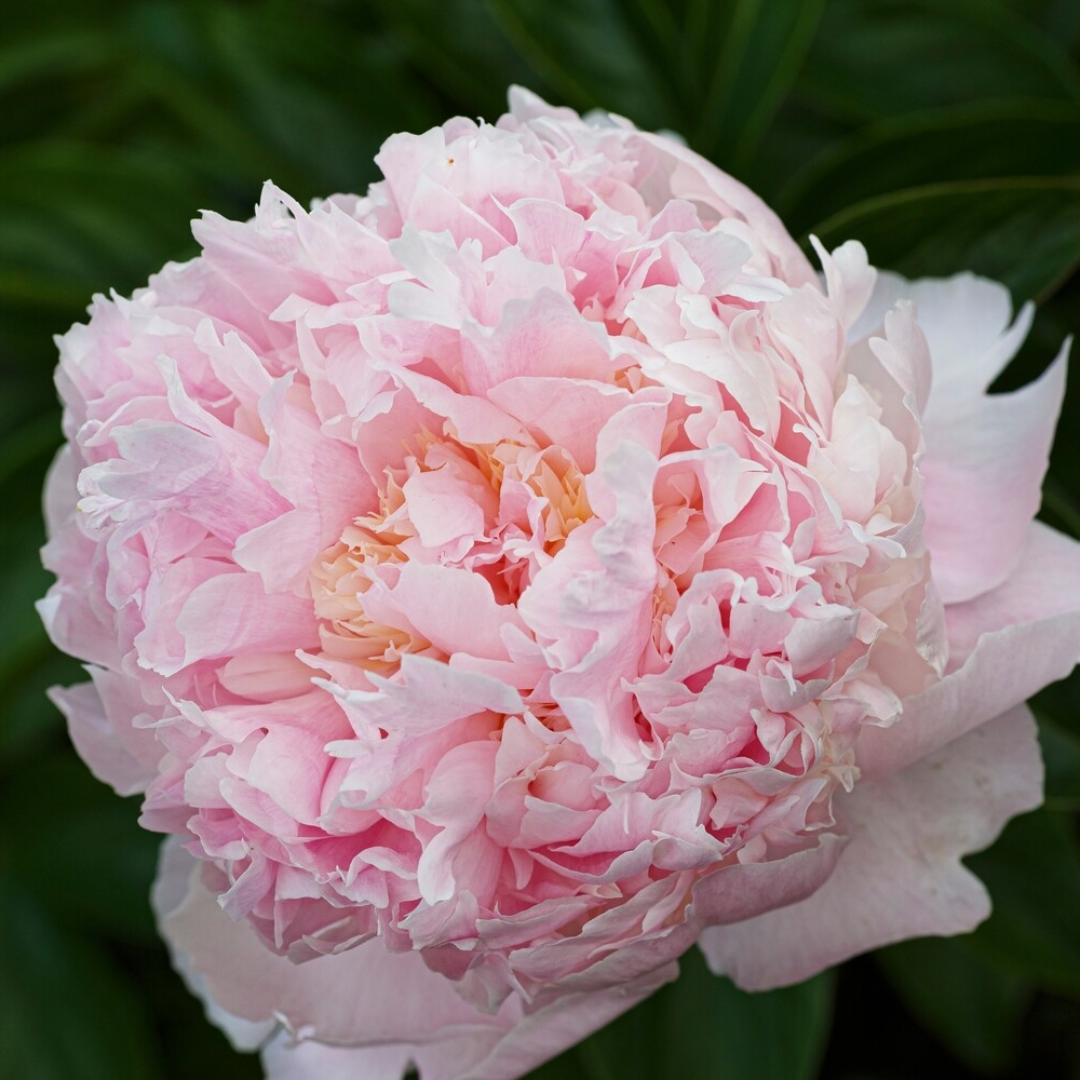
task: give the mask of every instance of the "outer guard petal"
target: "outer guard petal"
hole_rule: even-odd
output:
[[[1033,717],[1026,706],[1019,706],[900,772],[860,783],[841,806],[852,836],[829,880],[807,900],[737,924],[707,930],[699,942],[713,971],[729,975],[746,990],[761,990],[792,984],[859,953],[906,938],[969,932],[990,913],[990,901],[982,884],[960,864],[961,856],[986,848],[1010,818],[1041,803],[1043,774]]]
[[[270,1035],[278,1020],[303,1041],[294,1046],[284,1034],[267,1045],[265,1061],[271,1080],[358,1078],[397,1080],[412,1061],[426,1080],[512,1080],[595,1031],[678,975],[674,961],[623,985],[603,991],[577,991],[555,996],[526,1013],[520,998],[512,994],[494,1015],[479,1012],[457,995],[450,981],[426,968],[418,953],[389,953],[377,939],[343,953],[296,965],[267,951],[245,922],[231,922],[201,881],[201,866],[174,841],[165,844],[153,897],[163,933],[170,945],[175,964],[192,991],[205,1001],[209,1018],[223,1028],[237,1047],[248,1050]]]
[[[904,703],[901,719],[889,728],[865,727],[856,746],[857,761],[864,776],[886,774],[902,768],[977,727],[981,723],[1022,702],[1048,684],[1069,674],[1080,656],[1080,545],[1036,522],[1031,528],[1019,569],[1005,584],[973,601],[946,609],[952,671],[945,678]]]

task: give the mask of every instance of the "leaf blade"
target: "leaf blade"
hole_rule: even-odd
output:
[[[1047,296],[1069,276],[1080,259],[1080,178],[1026,178],[934,184],[868,199],[834,215],[812,230],[826,246],[833,247],[847,239],[858,239],[866,246],[872,262],[909,277],[944,276],[966,268],[1007,284],[1017,301]]]

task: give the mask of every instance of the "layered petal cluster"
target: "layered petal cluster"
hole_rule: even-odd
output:
[[[858,243],[819,253],[821,278],[770,210],[745,188],[675,142],[607,117],[587,121],[513,90],[510,113],[493,126],[458,118],[420,136],[394,135],[376,158],[384,177],[363,196],[336,196],[307,210],[270,184],[249,223],[206,214],[193,226],[203,254],[165,269],[131,298],[101,298],[59,344],[67,445],[50,476],[48,565],[59,578],[40,608],[55,642],[87,662],[91,682],[55,693],[81,754],[122,793],[144,792],[143,824],[169,834],[156,901],[178,964],[240,1045],[262,1045],[273,1077],[399,1077],[413,1062],[426,1080],[516,1077],[674,977],[677,957],[699,939],[712,965],[751,989],[795,981],[849,955],[899,937],[967,930],[988,912],[985,890],[958,861],[1041,797],[1041,768],[1026,696],[1071,669],[1080,654],[1080,546],[1032,522],[1064,379],[1064,354],[1030,387],[1004,396],[986,390],[1022,340],[1032,313],[1012,319],[1006,290],[970,276],[912,284],[873,271]]]

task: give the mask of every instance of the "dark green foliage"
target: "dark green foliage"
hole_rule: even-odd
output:
[[[653,1080],[660,1077],[715,1077],[730,1080],[813,1080],[817,1075],[830,1027],[835,979],[830,972],[795,987],[768,994],[742,994],[727,980],[711,975],[698,949],[692,949],[681,961],[679,979],[583,1043],[532,1074],[536,1080],[561,1080],[572,1077],[584,1080]]]
[[[1053,292],[1073,272],[1080,258],[1080,177],[977,180],[931,184],[873,197],[842,210],[814,229],[828,248],[853,235],[861,239],[882,264],[908,276],[946,276],[957,264],[1007,284],[1016,300],[1039,299]]]
[[[421,130],[457,111],[495,119],[511,81],[578,108],[606,107],[649,127],[668,128],[750,184],[781,211],[796,236],[863,240],[874,262],[914,276],[974,269],[1007,282],[1018,301],[1034,296],[1041,306],[1031,340],[1000,386],[1016,386],[1039,373],[1080,319],[1080,4],[1072,0],[264,0],[51,0],[5,6],[0,46],[0,497],[4,508],[0,643],[0,1072],[17,1080],[163,1080],[260,1074],[256,1059],[234,1055],[169,968],[146,902],[158,842],[136,826],[136,803],[117,799],[76,760],[44,688],[80,679],[78,664],[53,652],[30,605],[49,584],[39,562],[41,479],[59,439],[51,336],[80,318],[92,291],[130,291],[164,262],[194,253],[188,222],[202,207],[245,217],[268,176],[302,199],[368,184],[378,143],[395,130]],[[535,1074],[544,1079],[890,1080],[919,1075],[1080,1078],[1080,678],[1045,690],[1036,701],[1047,764],[1047,807],[1013,822],[996,845],[969,861],[994,896],[994,916],[965,939],[908,942],[787,991],[748,996],[708,974],[696,952],[685,957],[682,980]],[[1041,516],[1080,536],[1080,379],[1072,379]]]
[[[916,1018],[964,1063],[979,1072],[999,1072],[1015,1061],[1021,1021],[1032,999],[1032,980],[986,958],[967,937],[947,939],[924,939],[907,942],[881,950],[877,958],[902,1000]]]

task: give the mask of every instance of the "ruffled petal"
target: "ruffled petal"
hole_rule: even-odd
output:
[[[911,937],[969,932],[990,913],[990,902],[984,886],[960,863],[961,857],[990,845],[1010,817],[1038,806],[1042,799],[1042,768],[1034,719],[1026,706],[1019,706],[897,773],[858,784],[855,791],[837,802],[851,837],[830,879],[807,900],[732,925],[706,930],[700,943],[711,968],[751,991],[792,984],[859,953]]]
[[[964,662],[923,692],[905,701],[901,718],[893,726],[864,728],[856,746],[857,761],[864,775],[878,775],[898,770],[975,728],[983,722],[1020,703],[1045,686],[1069,674],[1080,658],[1080,545],[1036,522],[1031,527],[1020,569],[1003,586],[968,603],[948,607],[946,617],[953,658]]]
[[[176,841],[165,843],[154,898],[159,924],[182,974],[192,972],[199,978],[192,991],[214,1001],[230,1015],[257,1024],[277,1018],[291,1031],[335,1044],[400,1042],[481,1031],[501,1026],[497,1019],[480,1013],[456,994],[450,981],[428,970],[418,953],[392,954],[376,939],[342,953],[296,964],[269,951],[246,922],[230,920],[202,879],[203,865],[186,853]],[[176,884],[186,879],[186,890]]]
[[[136,726],[135,721],[148,713],[148,706],[136,695],[132,686],[109,672],[91,665],[87,669],[93,681],[66,688],[51,688],[49,696],[66,718],[71,740],[94,774],[124,796],[143,791],[156,775],[164,749],[147,726]]]
[[[1030,524],[1021,557],[1015,570],[1001,586],[965,603],[948,605],[945,612],[949,647],[949,666],[956,669],[970,656],[982,636],[1008,627],[1035,624],[1045,620],[1071,616],[1073,622],[1080,620],[1080,543],[1037,521]],[[1071,662],[1067,644],[1063,643],[1060,655],[1063,670],[1080,660],[1080,651],[1073,654]],[[1075,633],[1064,633],[1065,641],[1075,640]]]
[[[343,953],[296,965],[267,951],[246,924],[231,922],[201,881],[201,866],[175,842],[165,844],[154,896],[158,916],[178,970],[207,1005],[209,1018],[224,1028],[238,1045],[249,1045],[253,1033],[268,1036],[278,1020],[303,1041],[294,1046],[284,1034],[268,1044],[264,1058],[270,1080],[358,1076],[399,1080],[410,1062],[417,1064],[423,1080],[512,1080],[590,1034],[676,976],[678,966],[670,963],[632,982],[598,993],[585,991],[555,996],[530,1012],[512,995],[494,1015],[479,1012],[457,995],[450,981],[429,970],[416,953],[393,954],[377,939]]]
[[[1010,327],[1011,303],[1005,287],[967,273],[946,279],[911,282],[884,272],[879,277],[870,303],[850,333],[852,341],[873,333],[900,299],[912,300],[932,357],[932,384],[923,422],[926,451],[920,465],[924,478],[923,500],[927,514],[925,537],[932,555],[935,583],[945,604],[966,601],[1000,585],[1018,564],[1030,521],[1039,507],[1041,485],[1063,395],[1068,342],[1044,374],[1030,385],[1010,393],[987,395],[988,387],[1018,350],[1031,324],[1032,308],[1026,305]]]

